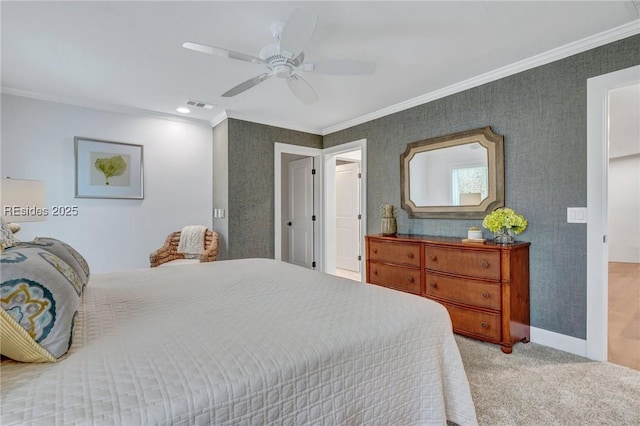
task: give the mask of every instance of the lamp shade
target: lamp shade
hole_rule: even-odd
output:
[[[45,221],[48,213],[46,206],[44,182],[40,181],[6,178],[1,179],[0,192],[1,209],[0,216],[7,222],[18,222]]]

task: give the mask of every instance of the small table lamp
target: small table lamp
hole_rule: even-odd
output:
[[[20,225],[12,222],[22,222],[45,221],[48,213],[46,206],[44,182],[40,181],[6,178],[0,179],[0,194],[1,208],[0,215],[8,224],[11,230],[16,234],[20,229]]]

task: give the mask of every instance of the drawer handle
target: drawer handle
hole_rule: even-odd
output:
[[[431,282],[430,285],[431,288],[436,289],[437,287],[437,283],[433,282]]]
[[[489,327],[488,323],[484,322],[481,322],[481,327],[485,329],[488,329]]]
[[[374,248],[372,249],[373,253],[377,253],[378,252],[377,248]]]
[[[485,269],[489,267],[489,263],[486,261],[482,261],[481,263],[481,267]]]
[[[482,294],[481,294],[483,298],[488,298],[489,296],[490,295],[486,292],[482,292]]]
[[[412,259],[414,258],[414,254],[412,253],[408,253],[407,256],[408,258]]]
[[[407,281],[408,283],[412,283],[414,282],[414,278],[410,276],[408,278],[407,276]]]
[[[430,255],[430,259],[433,261],[436,261],[437,260],[437,256],[433,255]]]
[[[376,275],[378,275],[378,271],[377,270],[373,270],[373,274]]]

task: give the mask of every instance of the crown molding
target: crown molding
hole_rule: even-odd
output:
[[[322,135],[321,129],[315,128],[304,127],[288,122],[273,120],[265,120],[251,116],[251,115],[239,113],[235,111],[226,111],[227,118],[235,119],[264,125],[282,128],[295,131],[318,135]]]
[[[61,96],[56,96],[4,86],[0,87],[0,93],[10,95],[67,105],[75,106],[130,115],[134,115],[185,123],[209,127],[209,122],[206,120],[181,116],[149,110],[121,105],[105,103],[97,101]]]
[[[220,123],[228,118],[229,118],[226,110],[222,110],[219,114],[216,115],[213,119],[209,121],[210,126],[213,128],[220,124]]]
[[[414,98],[396,104],[322,129],[304,127],[285,121],[262,120],[250,115],[224,109],[210,120],[192,118],[138,108],[111,104],[69,97],[53,96],[4,86],[0,87],[0,93],[52,102],[132,115],[138,115],[211,127],[215,127],[227,118],[231,118],[323,136],[405,110],[506,77],[580,53],[610,43],[635,35],[640,34],[640,18],[626,24],[582,39],[514,63]]]
[[[640,33],[640,18],[626,24],[585,38],[514,63],[451,85],[443,88],[347,121],[322,129],[321,135],[326,135],[377,119],[457,93],[512,75],[574,55],[597,47],[623,39]]]

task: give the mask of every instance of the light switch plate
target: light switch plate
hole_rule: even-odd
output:
[[[587,207],[567,207],[567,223],[587,223]]]

